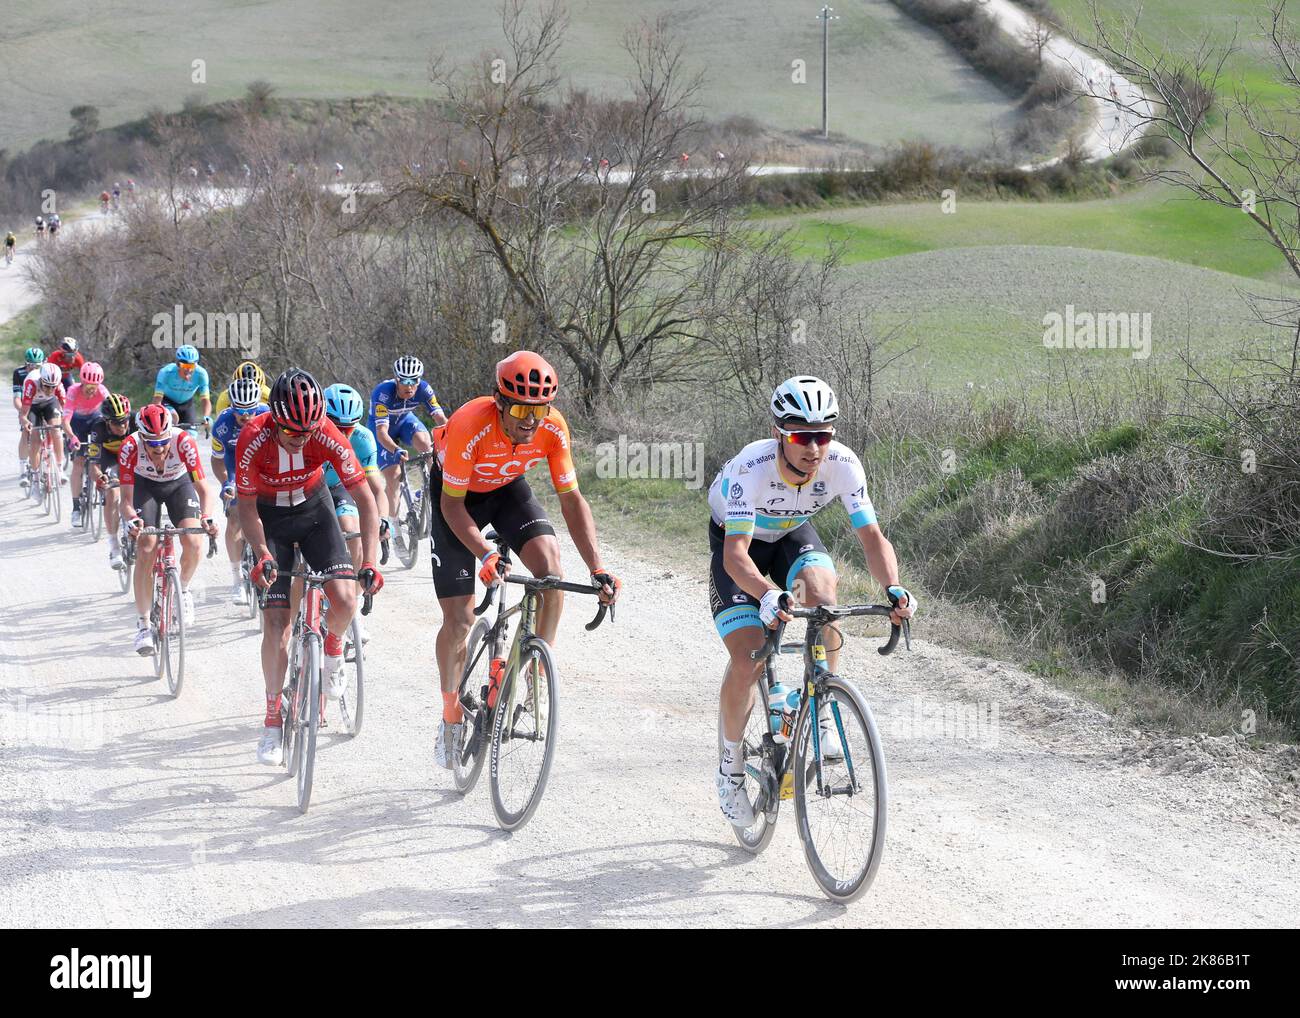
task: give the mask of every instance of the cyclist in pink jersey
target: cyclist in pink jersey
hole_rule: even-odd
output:
[[[71,428],[79,443],[72,458],[71,482],[73,495],[73,510],[71,524],[74,528],[80,526],[82,507],[80,494],[85,463],[84,450],[92,425],[101,405],[111,392],[103,385],[104,375],[102,366],[95,362],[87,362],[79,368],[80,382],[67,391],[64,412],[70,419]]]

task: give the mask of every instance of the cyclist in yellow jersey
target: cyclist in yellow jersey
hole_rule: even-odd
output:
[[[261,392],[261,403],[268,403],[270,396],[270,390],[267,384],[264,372],[255,361],[243,361],[235,370],[231,377],[231,383],[240,378],[252,378],[259,384]],[[228,387],[218,396],[212,415],[214,420],[231,405]]]

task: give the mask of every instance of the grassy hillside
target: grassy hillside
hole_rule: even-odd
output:
[[[316,97],[359,96],[382,90],[398,95],[428,95],[427,70],[430,55],[445,48],[455,60],[501,46],[497,4],[433,0],[374,0],[360,7],[344,0],[197,0],[183,4],[160,0],[45,0],[37,5],[10,5],[0,29],[8,86],[0,96],[4,144],[14,149],[67,132],[69,107],[84,102],[100,107],[104,127],[136,118],[152,105],[175,109],[187,95],[198,92],[209,102],[236,97],[252,79],[268,79],[285,95]],[[571,25],[561,68],[581,87],[620,89],[629,67],[619,44],[624,32],[641,18],[669,10],[687,43],[691,66],[709,77],[703,100],[709,118],[746,114],[782,131],[804,131],[820,125],[820,31],[814,9],[765,0],[736,5],[656,0],[570,0]],[[831,126],[849,138],[877,143],[927,136],[947,144],[978,145],[1011,127],[1015,116],[1010,99],[969,68],[937,35],[917,25],[886,3],[846,6],[832,31]],[[207,84],[191,84],[191,60],[207,60]],[[808,84],[791,84],[791,61],[807,61]],[[48,73],[55,54],[60,73]]]

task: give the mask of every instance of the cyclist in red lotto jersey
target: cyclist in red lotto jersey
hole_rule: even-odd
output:
[[[269,400],[270,411],[256,416],[240,430],[235,453],[235,476],[240,524],[258,560],[253,579],[266,591],[261,654],[266,696],[266,714],[257,752],[260,763],[277,766],[282,760],[281,695],[286,675],[291,618],[289,590],[295,543],[309,568],[316,573],[353,573],[354,567],[336,518],[335,508],[324,479],[324,465],[331,464],[359,510],[363,563],[358,575],[367,594],[380,591],[384,580],[373,564],[377,553],[379,509],[350,443],[326,417],[323,391],[313,376],[299,368],[290,368],[275,380]],[[343,690],[343,637],[356,611],[356,581],[337,579],[325,584],[327,603],[322,684],[329,699],[338,699]]]
[[[159,528],[164,505],[172,527],[195,527],[201,524],[212,537],[218,533],[212,517],[215,509],[213,492],[206,481],[196,439],[183,429],[173,428],[169,412],[159,404],[148,404],[137,413],[138,430],[124,439],[117,454],[122,518],[133,531],[145,526]],[[151,575],[157,551],[156,536],[139,537],[133,583],[138,618],[134,647],[140,655],[152,654],[154,647],[147,619],[152,593]],[[179,535],[182,610],[186,628],[194,624],[194,607],[189,585],[202,556],[202,537],[197,534]]]

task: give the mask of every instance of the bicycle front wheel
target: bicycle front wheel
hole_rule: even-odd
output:
[[[346,674],[346,686],[339,700],[339,709],[344,732],[352,738],[360,732],[363,715],[364,701],[364,650],[360,634],[360,622],[354,618],[344,638],[344,666]]]
[[[300,712],[297,719],[298,727],[297,737],[298,749],[297,786],[299,810],[305,814],[309,807],[313,784],[315,756],[320,715],[320,679],[322,652],[320,636],[310,631],[304,639],[298,683]]]
[[[134,556],[130,551],[131,543],[124,539],[119,539],[119,546],[121,553],[122,564],[118,572],[119,587],[123,593],[129,593],[132,584],[134,568]]]
[[[506,830],[519,829],[530,819],[540,802],[553,763],[558,727],[558,714],[556,668],[551,648],[539,637],[530,637],[521,649],[518,670],[507,675],[496,705],[492,731],[490,776],[493,806],[499,825]]]
[[[89,531],[93,542],[97,543],[102,532],[103,526],[103,520],[102,516],[103,504],[96,487],[92,484],[88,486],[91,494],[83,505],[88,503],[91,508],[91,518],[89,522]]]
[[[486,619],[478,619],[467,640],[465,664],[459,689],[464,714],[465,736],[461,754],[453,762],[452,772],[455,789],[466,795],[475,785],[481,773],[491,735],[489,729],[489,716],[482,700],[482,690],[489,685],[491,652],[490,643],[490,625]]]
[[[886,829],[887,781],[883,751],[872,713],[856,687],[833,675],[824,681],[819,708],[827,727],[841,742],[842,754],[834,758],[821,757],[821,777],[819,783],[812,737],[813,724],[818,724],[809,701],[801,713],[794,763],[795,805],[799,831],[809,869],[824,893],[834,901],[847,904],[862,895],[874,880],[883,852]]]
[[[165,670],[169,690],[174,699],[180,693],[184,678],[185,652],[185,636],[184,615],[181,604],[180,579],[178,570],[169,569],[165,583],[164,608],[165,629],[163,638]]]

